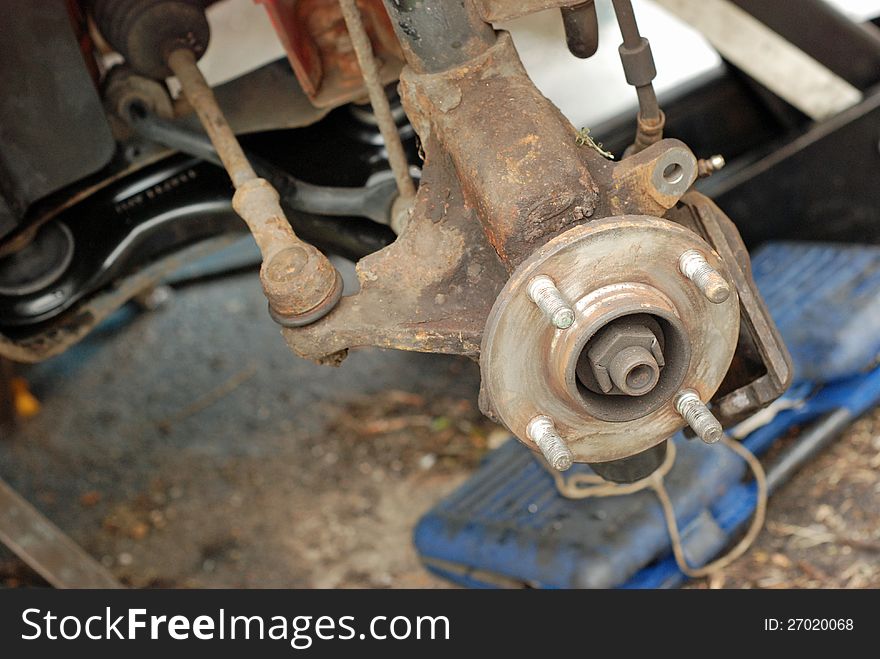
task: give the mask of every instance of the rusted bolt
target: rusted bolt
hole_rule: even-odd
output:
[[[701,400],[694,390],[683,390],[677,394],[674,402],[675,408],[695,433],[707,444],[717,443],[723,437],[723,427],[708,408]]]
[[[722,155],[717,154],[705,159],[699,159],[697,165],[699,178],[706,178],[726,167],[726,160]]]
[[[560,329],[566,329],[573,324],[575,316],[574,310],[564,298],[551,278],[545,275],[538,275],[529,282],[527,290],[529,297],[541,310],[554,326]]]
[[[709,264],[701,253],[695,250],[686,250],[679,259],[679,268],[683,275],[693,282],[709,301],[715,304],[721,304],[730,297],[730,287],[726,280]]]
[[[571,467],[573,460],[571,451],[557,431],[553,420],[545,415],[539,415],[531,420],[527,427],[527,436],[537,445],[545,459],[555,470],[564,471]]]

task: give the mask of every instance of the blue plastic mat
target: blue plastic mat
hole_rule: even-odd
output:
[[[552,478],[525,447],[513,440],[489,454],[478,471],[461,487],[422,518],[415,531],[415,545],[430,571],[461,585],[472,587],[525,586],[547,588],[607,587],[675,587],[685,579],[673,559],[661,506],[651,490],[623,497],[570,500],[559,495]],[[754,275],[795,361],[796,383],[785,396],[799,406],[781,411],[771,422],[751,433],[743,442],[758,455],[794,426],[803,426],[836,410],[847,409],[854,418],[880,402],[880,368],[876,368],[880,338],[880,248],[780,243],[767,246],[753,257]],[[666,481],[678,518],[685,554],[692,566],[704,564],[721,551],[752,516],[757,498],[754,482],[742,483],[746,465],[728,450],[676,437],[677,460]],[[572,469],[589,471],[589,467],[578,465]]]
[[[796,381],[828,382],[856,375],[875,363],[880,350],[880,250],[876,247],[801,243],[774,243],[759,251],[753,258],[753,274],[793,357]]]

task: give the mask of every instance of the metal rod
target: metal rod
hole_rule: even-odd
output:
[[[198,67],[194,53],[185,47],[171,51],[167,58],[168,66],[178,78],[185,96],[197,114],[236,190],[233,196],[233,208],[248,226],[263,257],[260,277],[264,292],[269,302],[270,316],[285,327],[298,327],[315,322],[334,309],[342,295],[342,278],[325,255],[296,235],[280,204],[279,194],[269,181],[258,177],[221,110],[211,89]]]
[[[109,571],[88,555],[85,551],[11,488],[7,483],[0,479],[0,541],[9,548],[28,565],[55,588],[96,588],[117,589],[123,587]]]
[[[139,136],[145,139],[195,157],[220,167],[224,166],[213,145],[207,136],[151,113],[141,106],[134,106],[129,110],[130,125]]]
[[[642,119],[653,120],[659,119],[660,115],[660,109],[659,104],[653,84],[645,86],[637,87],[636,90],[640,111],[640,115]]]
[[[184,94],[198,116],[226,169],[236,190],[248,181],[256,179],[257,176],[220,108],[210,87],[198,67],[195,56],[190,50],[182,48],[174,51],[168,57],[168,64],[180,83]]]
[[[643,47],[643,39],[638,26],[631,0],[612,0],[614,9],[623,40],[623,48],[629,51],[636,51]],[[660,108],[652,82],[645,85],[637,86],[637,91],[641,118],[648,120],[654,120],[660,118]]]
[[[389,163],[394,174],[400,196],[404,199],[412,199],[417,191],[409,172],[409,165],[396,123],[393,117],[390,105],[381,81],[378,67],[369,36],[365,28],[362,17],[355,0],[339,0],[342,12],[358,61],[376,118],[378,127],[382,135],[387,150]]]
[[[595,0],[589,0],[581,4],[570,7],[560,7],[566,36],[567,45],[571,53],[578,58],[585,59],[591,57],[597,52],[599,44],[599,27],[597,11],[595,5]]]
[[[168,65],[177,77],[186,98],[197,114],[236,190],[249,195],[250,190],[244,190],[245,185],[258,183],[258,177],[221,110],[211,89],[198,67],[195,55],[185,47],[172,52],[168,57]],[[248,226],[262,252],[265,263],[283,249],[300,242],[287,222],[281,223],[274,220],[270,194],[263,185],[263,196],[258,203],[248,204],[248,213],[235,209]]]
[[[641,35],[639,30],[631,0],[612,0],[613,7],[615,12],[620,30],[624,41],[624,45],[628,48],[634,48],[639,46],[641,41]]]
[[[662,139],[665,119],[660,107],[652,81],[656,75],[653,58],[648,40],[641,36],[635,16],[631,0],[612,0],[613,5],[623,40],[620,50],[620,54],[628,82],[636,88],[639,107],[636,138],[629,152],[634,153],[638,152]]]

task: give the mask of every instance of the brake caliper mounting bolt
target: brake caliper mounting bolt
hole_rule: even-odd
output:
[[[527,426],[527,435],[538,447],[549,464],[558,471],[565,471],[571,467],[573,460],[572,452],[557,431],[553,420],[545,415],[539,415],[532,419]]]
[[[723,276],[710,265],[702,254],[696,250],[691,249],[684,252],[679,258],[679,269],[684,276],[691,280],[709,301],[715,304],[721,304],[730,297],[730,286]]]
[[[691,428],[700,438],[704,442],[708,444],[718,443],[723,436],[723,428],[706,405],[705,405],[694,390],[683,390],[677,394],[674,403],[676,411],[680,414]]]
[[[573,324],[575,317],[574,310],[565,299],[551,278],[545,275],[538,275],[531,279],[527,288],[528,296],[541,310],[555,327],[559,329],[566,329]]]

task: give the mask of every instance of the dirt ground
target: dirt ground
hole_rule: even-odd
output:
[[[711,578],[693,583],[693,587],[734,588],[880,588],[880,409],[874,409],[852,425],[836,443],[805,468],[771,498],[764,530],[750,552],[737,562]]]
[[[479,370],[469,360],[369,350],[353,354],[341,369],[324,369],[291,357],[266,313],[255,276],[243,276],[180,290],[164,308],[148,314],[122,314],[64,357],[20,371],[41,404],[41,412],[0,439],[0,474],[130,587],[447,587],[420,567],[410,536],[418,517],[467,478],[484,453],[506,437],[476,410]],[[766,528],[748,556],[716,576],[690,584],[698,588],[880,587],[880,410],[858,421],[837,444],[805,469],[771,500]],[[0,550],[0,583],[8,587],[39,584],[40,580],[6,550]]]

